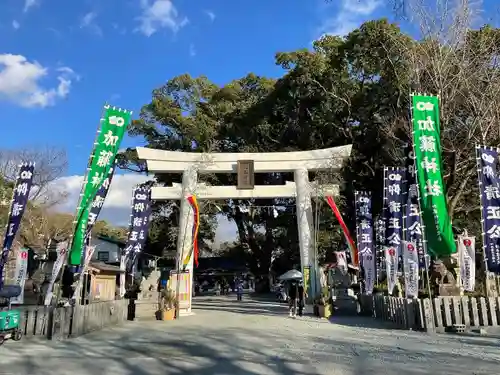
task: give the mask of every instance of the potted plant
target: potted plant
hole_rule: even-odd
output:
[[[172,289],[164,289],[161,291],[157,315],[157,319],[162,320],[175,320],[175,314],[178,301],[177,300],[175,293]]]

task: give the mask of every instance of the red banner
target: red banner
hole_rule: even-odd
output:
[[[326,201],[331,208],[339,223],[341,227],[347,243],[349,247],[351,254],[351,258],[355,266],[359,266],[359,262],[358,253],[354,242],[344,221],[332,196],[328,196],[330,197],[326,197]]]

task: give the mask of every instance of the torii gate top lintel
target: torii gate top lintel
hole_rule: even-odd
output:
[[[205,153],[170,151],[141,147],[136,148],[139,160],[145,160],[149,171],[155,173],[181,173],[190,168],[194,167],[198,173],[236,173],[237,162],[241,160],[254,160],[254,173],[289,172],[299,169],[306,169],[311,171],[333,169],[340,169],[351,154],[352,144],[337,147],[306,151],[255,153]]]

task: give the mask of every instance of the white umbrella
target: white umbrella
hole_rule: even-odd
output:
[[[303,277],[302,273],[300,271],[294,270],[290,270],[278,277],[278,279],[283,281],[290,280],[301,280]]]

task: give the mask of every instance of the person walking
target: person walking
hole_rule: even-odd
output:
[[[297,307],[297,300],[298,292],[297,283],[294,279],[293,281],[290,281],[288,292],[289,306],[289,316],[292,317],[296,317]]]
[[[303,310],[305,305],[305,299],[307,296],[307,294],[304,288],[303,282],[301,280],[298,285],[298,314],[300,318],[303,314]]]
[[[236,289],[237,287],[237,299],[238,301],[242,301],[243,291],[243,283],[240,281],[238,281],[237,284]]]

